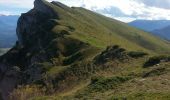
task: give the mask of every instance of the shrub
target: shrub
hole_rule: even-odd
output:
[[[170,61],[170,56],[155,56],[150,58],[149,59],[149,60],[144,63],[144,67],[147,67],[152,66],[158,64],[162,61],[166,62],[169,61]]]
[[[163,74],[167,71],[166,70],[165,68],[156,68],[158,69],[154,69],[150,71],[143,74],[144,79],[146,77],[158,76]]]
[[[137,58],[142,57],[148,55],[147,53],[139,51],[132,51],[128,53],[129,56],[133,58]]]
[[[132,78],[128,77],[114,77],[110,78],[98,77],[99,78],[96,77],[91,79],[91,83],[89,87],[90,91],[97,91],[102,92],[113,88],[122,83],[124,83],[124,82],[129,80],[130,79]]]
[[[109,46],[106,48],[107,49],[102,52],[102,53],[95,57],[95,64],[103,64],[109,62],[107,61],[117,60],[122,61],[128,59],[127,55],[125,51],[127,50],[123,48],[121,48],[117,45],[113,45],[115,46]]]
[[[37,66],[41,67],[44,72],[45,70],[45,72],[50,70],[54,65],[52,63],[48,62],[44,62],[42,63],[37,63]]]
[[[25,86],[20,86],[16,89],[10,94],[10,100],[28,100],[35,97],[39,96],[43,96],[45,93],[45,89],[42,89],[38,86],[32,86],[29,85]]]

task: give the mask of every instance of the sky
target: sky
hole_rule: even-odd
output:
[[[61,2],[69,6],[83,7],[90,10],[97,12],[106,16],[120,20],[125,22],[129,22],[133,20],[139,19],[152,20],[170,20],[170,0],[55,0]],[[35,0],[0,0],[0,14],[9,15],[19,15],[22,13],[26,12],[33,7],[33,1]],[[49,0],[47,1],[51,1],[53,0]]]

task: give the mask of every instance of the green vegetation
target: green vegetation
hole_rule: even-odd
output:
[[[145,79],[145,77],[158,76],[166,73],[166,71],[167,73],[166,68],[158,68],[154,69],[148,72],[145,72],[143,76]]]
[[[102,53],[93,59],[97,60],[94,62],[97,64],[101,64],[104,63],[102,64],[109,62],[107,61],[119,60],[124,61],[122,60],[128,59],[127,55],[125,51],[127,51],[125,49],[118,46],[119,45],[116,45],[112,46],[107,47],[107,49],[102,52],[100,52]]]
[[[118,98],[119,99],[149,99],[155,99],[155,95],[160,93],[157,97],[163,100],[167,98],[170,91],[169,87],[170,73],[170,69],[169,68],[170,64],[168,56],[157,56],[163,54],[170,54],[170,43],[164,40],[162,40],[148,33],[136,29],[116,20],[106,17],[82,8],[71,8],[59,3],[50,3],[43,0],[43,5],[56,13],[51,17],[49,13],[42,12],[36,9],[31,10],[28,14],[28,16],[36,19],[38,23],[34,24],[34,19],[33,22],[34,27],[30,29],[35,29],[32,34],[23,32],[23,40],[24,38],[23,46],[18,44],[13,48],[2,58],[0,58],[0,62],[4,61],[10,65],[18,66],[21,70],[21,75],[20,79],[23,86],[15,89],[11,95],[14,98],[18,98],[17,100],[55,100],[59,99],[64,100],[110,100]],[[155,67],[149,67],[157,64]],[[25,87],[27,83],[29,86]],[[22,95],[24,99],[20,98]]]
[[[148,55],[147,53],[143,52],[138,52],[132,51],[128,53],[129,56],[135,58],[136,58],[142,57]]]
[[[150,57],[148,61],[145,62],[144,67],[148,67],[158,64],[162,62],[166,62],[170,61],[170,56],[153,56],[155,57]]]
[[[120,84],[125,82],[129,80],[131,78],[129,77],[117,77],[107,78],[100,77],[96,78],[92,78],[90,85],[88,86],[89,90],[90,91],[99,92],[97,91],[101,92],[109,90],[114,88],[118,85],[120,85]]]
[[[120,96],[116,97],[116,96],[111,98],[111,99],[108,100],[168,100],[170,98],[170,94],[168,93],[148,93],[142,92],[140,93],[141,92],[137,93],[131,94],[127,96]]]
[[[32,98],[33,97],[43,96],[45,92],[45,89],[40,88],[42,87],[35,86],[31,85],[33,86],[27,85],[25,86],[20,86],[16,89],[13,91],[14,92],[10,94],[9,99],[10,100],[27,100]]]
[[[105,48],[109,45],[113,45],[115,44],[119,45],[124,48],[131,51],[143,51],[151,53],[168,53],[170,50],[170,44],[166,41],[160,39],[156,37],[144,32],[131,27],[126,24],[110,18],[97,14],[91,11],[87,10],[83,8],[75,8],[77,7],[70,8],[64,5],[61,6],[63,7],[56,6],[52,4],[46,2],[46,4],[56,11],[59,16],[60,20],[59,19],[58,24],[63,27],[59,27],[57,24],[57,26],[53,28],[53,32],[56,33],[62,28],[62,30],[64,26],[69,28],[70,26],[75,30],[70,30],[70,34],[69,37],[75,38],[96,47]]]

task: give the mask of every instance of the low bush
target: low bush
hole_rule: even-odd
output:
[[[143,67],[146,67],[144,68],[158,64],[161,62],[166,62],[170,61],[170,56],[155,56],[150,58],[148,58],[150,59],[145,62]]]
[[[147,53],[139,51],[130,51],[132,52],[128,52],[128,55],[133,58],[137,58],[142,57],[148,55]]]
[[[165,68],[156,68],[158,69],[154,69],[148,72],[146,72],[143,74],[143,78],[147,77],[158,76],[163,74],[167,71],[166,70]]]
[[[117,86],[122,83],[124,83],[124,82],[129,80],[130,79],[132,78],[128,77],[115,77],[109,78],[99,77],[95,77],[97,78],[92,78],[91,80],[91,84],[89,86],[89,90],[91,91],[102,92],[113,88]]]
[[[95,64],[103,64],[108,62],[109,61],[117,60],[122,61],[126,59],[128,59],[127,55],[125,51],[127,50],[123,48],[121,48],[117,45],[112,45],[114,46],[109,46],[106,48],[107,49],[102,52],[101,51],[101,55],[100,53],[99,55],[95,57]]]
[[[20,86],[16,89],[10,94],[10,99],[8,100],[30,100],[30,99],[38,96],[42,96],[45,95],[45,89],[43,89],[38,86],[32,86],[28,85],[26,86]]]

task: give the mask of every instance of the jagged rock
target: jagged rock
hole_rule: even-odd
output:
[[[34,9],[43,13],[45,13],[51,16],[52,17],[56,17],[56,12],[52,11],[54,10],[52,9],[48,6],[48,2],[44,0],[35,0],[34,3]]]
[[[1,57],[0,58],[0,92],[5,100],[7,96],[19,83],[21,79],[23,83],[31,80],[24,80],[25,76],[27,76],[22,73],[20,73],[20,70],[27,72],[29,74],[33,74],[32,76],[41,76],[41,73],[37,73],[41,71],[42,70],[38,67],[33,70],[34,69],[29,67],[33,67],[35,63],[46,61],[48,58],[49,60],[48,55],[45,50],[44,47],[49,45],[50,41],[52,41],[51,29],[56,25],[57,25],[57,22],[51,19],[58,19],[57,12],[55,12],[48,6],[48,2],[47,2],[43,0],[35,0],[34,4],[34,8],[27,13],[22,14],[18,21],[17,26],[17,30],[18,41],[16,45],[6,54]],[[32,71],[36,71],[38,72],[30,72]],[[31,68],[28,70],[26,68]],[[20,74],[22,74],[21,77],[20,76],[19,78]]]
[[[121,48],[117,45],[112,46],[107,47],[107,49],[105,50],[100,54],[96,57],[95,58],[95,63],[98,64],[103,64],[109,61],[116,60],[123,60],[127,58],[128,58],[128,57],[125,51],[127,51],[125,49]]]
[[[0,67],[0,97],[1,99],[1,95],[3,99],[1,100],[8,100],[8,96],[9,94],[16,86],[20,81],[19,82],[20,77],[19,79],[20,73],[20,69],[17,68],[19,67],[7,65],[8,64],[2,64],[1,62]]]
[[[34,35],[41,30],[41,31],[43,34],[45,30],[46,31],[42,25],[50,23],[51,26],[48,25],[49,28],[50,26],[50,29],[55,26],[53,25],[55,24],[53,20],[49,20],[55,18],[55,19],[59,19],[58,18],[57,12],[53,11],[53,9],[48,6],[48,2],[47,2],[43,0],[35,0],[34,4],[34,8],[27,13],[22,14],[18,21],[17,28],[17,33],[19,44],[24,46],[30,44],[30,42],[29,44],[31,37],[32,39]]]
[[[58,17],[57,12],[56,12],[50,7],[54,6],[60,10],[62,11],[62,10],[67,8],[72,9],[60,3],[56,2],[51,2],[49,7],[49,3],[44,0],[35,0],[33,9],[26,13],[22,14],[18,21],[17,30],[18,42],[15,47],[10,50],[3,58],[5,59],[5,62],[9,63],[14,66],[19,66],[19,67],[23,73],[22,74],[22,82],[23,84],[32,83],[42,78],[42,74],[46,74],[43,67],[43,63],[46,62],[54,64],[51,66],[61,66],[74,63],[77,59],[75,55],[77,54],[81,54],[81,50],[85,49],[90,47],[88,43],[85,43],[77,39],[72,38],[70,37],[66,37],[66,35],[68,35],[75,30],[72,26],[63,25],[60,23],[60,19]],[[59,26],[59,30],[58,28],[57,31],[53,32],[52,29]],[[0,61],[1,63],[1,59],[0,57]]]

